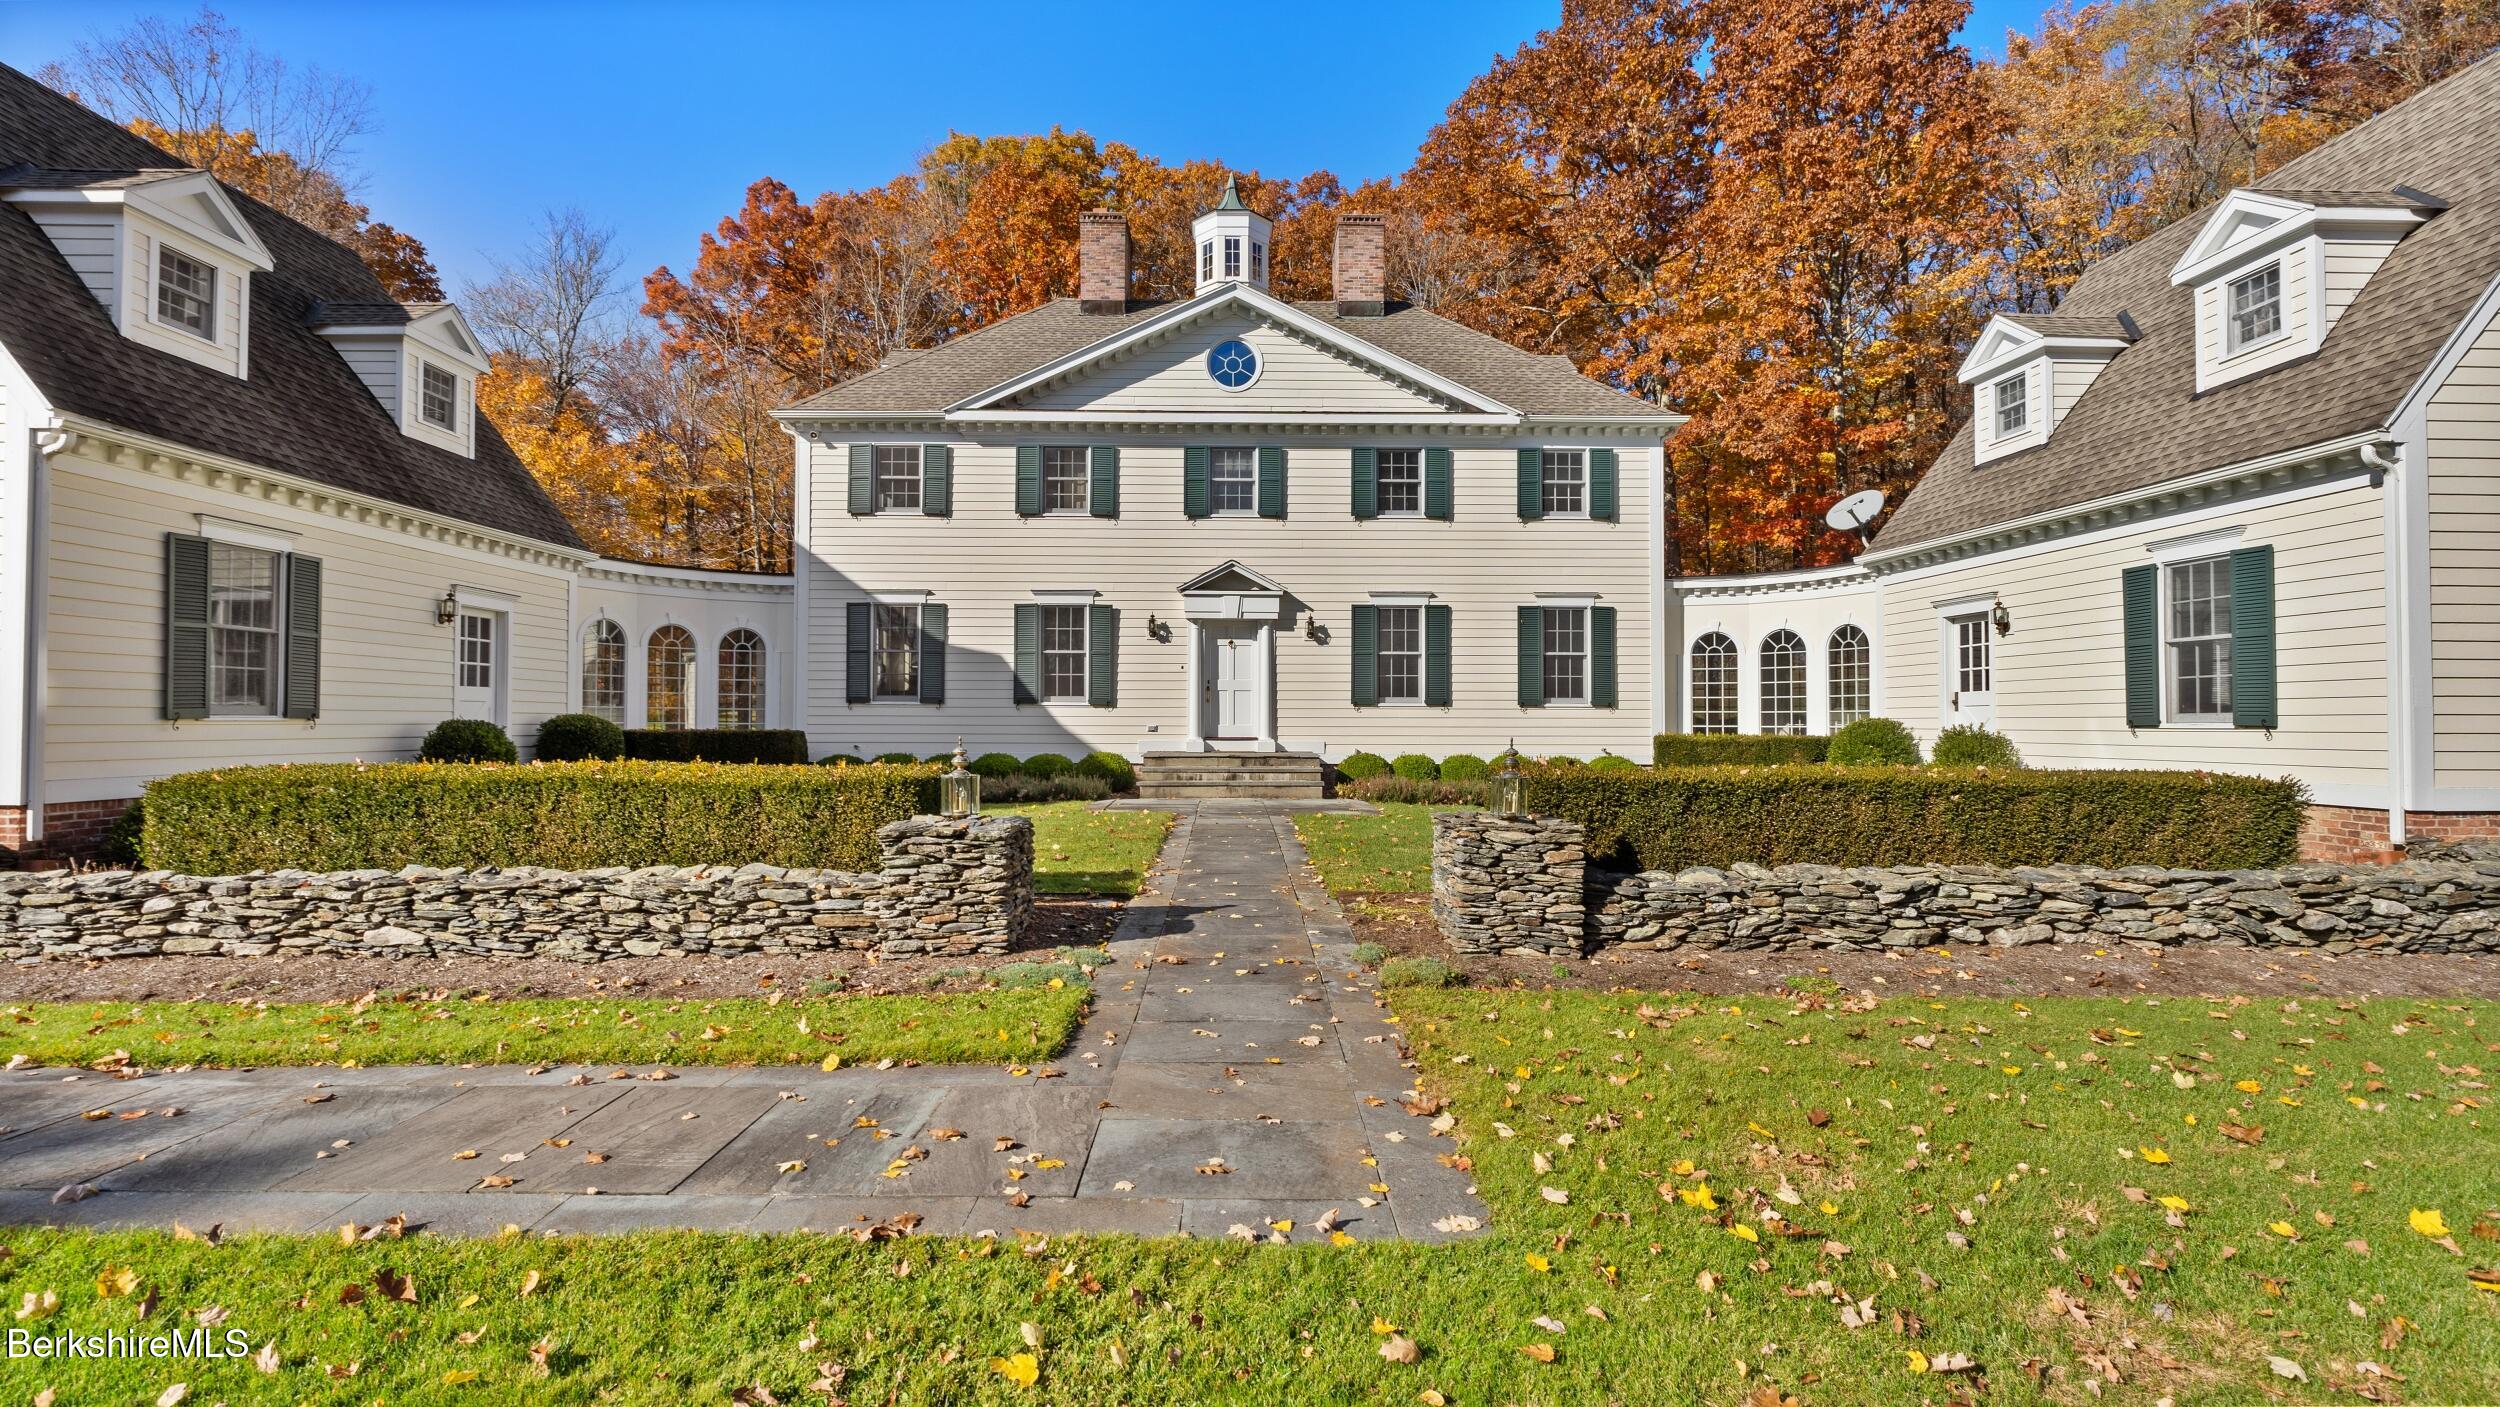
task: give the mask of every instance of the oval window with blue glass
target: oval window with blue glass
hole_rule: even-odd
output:
[[[1258,354],[1244,340],[1228,339],[1212,348],[1207,355],[1207,372],[1218,385],[1230,390],[1244,389],[1256,379],[1259,371]]]

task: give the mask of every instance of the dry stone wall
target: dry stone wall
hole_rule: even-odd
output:
[[[411,957],[471,956],[534,957],[591,962],[626,956],[772,954],[839,949],[873,950],[881,956],[971,956],[1003,953],[1026,938],[1034,908],[1032,823],[1025,817],[950,818],[921,815],[880,828],[881,869],[862,873],[755,865],[591,870],[412,868],[321,873],[279,871],[220,878],[144,872],[0,874],[0,958],[85,960],[163,955],[248,956],[284,952]]]
[[[1588,917],[1585,877],[1585,830],[1579,823],[1549,818],[1504,817],[1492,813],[1446,812],[1435,814],[1432,856],[1433,910],[1437,924],[1457,952],[1470,954],[1577,955],[1582,950]]]

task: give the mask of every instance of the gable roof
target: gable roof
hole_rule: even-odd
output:
[[[1133,304],[1123,314],[1087,314],[1074,298],[1062,298],[886,364],[782,409],[785,418],[939,417],[959,405],[1203,300]],[[1677,414],[1584,377],[1566,359],[1538,356],[1419,308],[1396,304],[1382,317],[1341,317],[1333,301],[1282,303],[1277,304],[1321,325],[1329,336],[1394,362],[1404,362],[1531,418],[1592,418],[1656,420],[1663,432],[1682,422]]]
[[[406,436],[309,319],[323,303],[396,306],[353,251],[230,188],[220,188],[271,255],[272,269],[251,277],[249,378],[243,380],[127,339],[28,212],[0,203],[0,342],[57,410],[506,534],[573,549],[584,548],[573,528],[483,416],[477,422],[473,459]],[[14,70],[0,64],[0,166],[134,178],[180,166],[170,155]]]
[[[2131,318],[2141,334],[2102,371],[2044,444],[1973,467],[1971,427],[1966,424],[1875,535],[1875,550],[1883,553],[2381,428],[2500,269],[2500,60],[2486,59],[2275,171],[2263,191],[2313,204],[2360,205],[2363,193],[2381,208],[2445,209],[2406,235],[2335,323],[2318,354],[2197,395],[2192,288],[2171,284],[2171,269],[2203,230],[2210,210],[2175,222],[2091,268],[2062,301],[2056,317]]]

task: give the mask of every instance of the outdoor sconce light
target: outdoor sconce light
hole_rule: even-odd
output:
[[[952,770],[941,776],[941,813],[949,817],[971,817],[979,814],[981,777],[968,771],[964,740],[959,736],[953,759]]]
[[[447,626],[453,624],[458,614],[458,605],[457,590],[456,586],[447,591],[435,604],[435,619],[437,624]]]
[[[1145,629],[1150,638],[1160,643],[1169,643],[1171,636],[1171,629],[1168,623],[1161,622],[1157,615],[1150,613]]]
[[[2011,619],[2009,610],[2001,599],[1996,601],[1991,612],[1990,618],[1996,634],[2001,637],[2010,633]]]
[[[1305,616],[1304,634],[1306,639],[1314,643],[1321,643],[1324,639],[1324,632],[1314,612]]]
[[[1491,799],[1493,812],[1504,817],[1523,817],[1526,813],[1524,794],[1524,779],[1518,769],[1519,760],[1514,740],[1499,760],[1500,769],[1494,778]]]

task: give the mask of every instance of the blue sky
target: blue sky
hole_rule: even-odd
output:
[[[576,204],[616,231],[627,274],[691,263],[697,236],[737,207],[746,184],[769,173],[807,194],[887,180],[953,129],[989,134],[1077,127],[1174,161],[1198,155],[1282,175],[1327,167],[1349,183],[1397,172],[1466,80],[1555,20],[1558,3],[1261,0],[1238,8],[1257,22],[1223,27],[1221,40],[1193,35],[1189,21],[1210,8],[1169,3],[882,5],[582,3],[392,4],[226,0],[217,7],[260,48],[359,77],[375,87],[380,130],[360,149],[361,197],[383,218],[425,241],[452,290],[525,240],[544,209]],[[191,15],[181,2],[0,0],[0,61],[28,71],[142,15]],[[2031,0],[1981,0],[1965,35],[1983,53],[1999,52],[2005,27],[2037,20]]]

